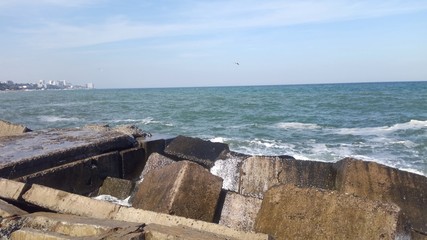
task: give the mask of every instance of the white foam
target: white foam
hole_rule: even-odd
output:
[[[370,127],[364,128],[344,128],[336,129],[335,131],[333,130],[336,134],[349,135],[347,134],[364,136],[369,135],[375,135],[379,136],[392,133],[403,130],[415,130],[420,129],[427,128],[427,121],[411,120],[408,122],[395,124],[391,126]]]
[[[274,125],[278,128],[283,129],[300,129],[304,130],[309,129],[318,129],[322,127],[318,126],[320,125],[307,123],[293,122],[284,122]]]
[[[93,198],[94,199],[105,201],[117,204],[124,206],[126,206],[130,207],[131,206],[130,202],[129,204],[130,196],[125,199],[122,200],[110,195],[100,195]]]
[[[79,119],[74,117],[70,117],[70,118],[56,116],[48,115],[44,115],[46,116],[41,116],[37,117],[42,121],[47,122],[56,122],[73,121],[79,121]]]
[[[223,160],[219,160],[215,161],[215,164],[210,170],[211,173],[222,178],[223,180],[223,187],[221,188],[228,190],[236,192],[238,192],[239,176],[239,165],[242,161],[243,160],[235,157],[233,157]]]
[[[226,142],[227,139],[223,137],[216,137],[209,140],[212,142],[222,143]]]

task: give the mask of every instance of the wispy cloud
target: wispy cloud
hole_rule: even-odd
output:
[[[16,31],[28,35],[27,42],[39,47],[48,48],[63,48],[78,47],[129,40],[181,35],[192,35],[233,30],[234,31],[246,30],[251,28],[282,27],[299,24],[329,22],[378,17],[424,10],[427,10],[427,1],[410,0],[406,1],[398,0],[383,1],[375,0],[368,1],[332,0],[321,0],[257,1],[248,1],[238,0],[236,1],[183,1],[189,7],[179,12],[170,11],[171,16],[168,21],[160,24],[154,24],[139,20],[137,16],[104,16],[104,19],[97,19],[97,23],[79,24],[67,23],[51,19],[39,24],[37,28],[27,29],[20,29]],[[78,6],[100,2],[100,0],[40,0],[37,4],[48,4],[65,7]],[[32,0],[19,0],[14,3],[32,4]],[[0,1],[0,6],[7,5],[6,1]]]

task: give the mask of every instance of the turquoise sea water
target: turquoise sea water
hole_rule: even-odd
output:
[[[58,91],[0,92],[0,119],[23,124],[34,130],[38,129],[64,127],[80,127],[86,124],[107,123],[111,125],[126,124],[133,124],[148,132],[175,135],[179,134],[228,143],[233,151],[251,154],[274,155],[291,155],[299,159],[326,161],[336,161],[348,156],[378,162],[402,169],[427,175],[427,82],[404,83],[368,83],[346,84],[301,85],[233,87],[177,88],[153,89],[125,89]]]

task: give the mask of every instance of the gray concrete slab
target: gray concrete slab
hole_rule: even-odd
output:
[[[74,128],[70,129],[53,129],[31,132],[18,136],[0,137],[0,177],[13,179],[39,171],[61,165],[107,152],[126,149],[135,146],[136,142],[135,138],[130,135],[114,131],[106,131],[83,128]]]

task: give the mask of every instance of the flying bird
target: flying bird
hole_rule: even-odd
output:
[[[236,65],[240,65],[239,62],[235,62]]]

